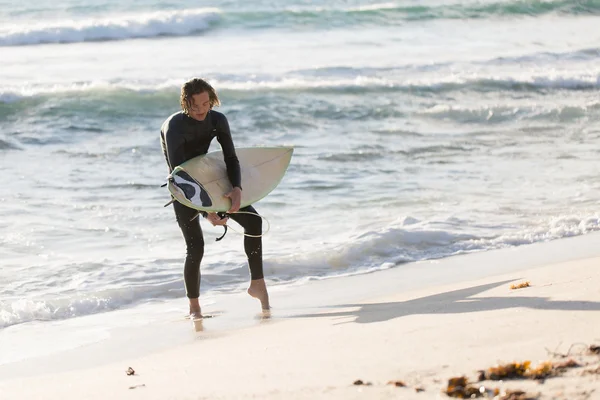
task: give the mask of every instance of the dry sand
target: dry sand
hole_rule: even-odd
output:
[[[378,297],[375,286],[371,300],[325,307],[322,311],[279,317],[275,308],[272,318],[242,329],[211,331],[211,319],[203,323],[204,331],[197,334],[196,340],[162,351],[91,367],[86,364],[75,370],[0,380],[0,399],[337,399],[448,398],[443,392],[449,378],[464,375],[475,382],[478,370],[504,363],[530,360],[534,365],[547,360],[564,361],[556,353],[567,354],[585,366],[568,370],[563,376],[548,379],[543,383],[531,380],[484,382],[485,387],[523,390],[542,399],[600,399],[600,355],[586,355],[585,350],[589,345],[600,344],[600,257],[555,264],[467,281]],[[511,284],[529,281],[530,287],[513,290]],[[387,382],[401,379],[408,387],[395,387]],[[128,376],[125,371],[131,366],[136,374]],[[358,379],[371,385],[353,385]]]

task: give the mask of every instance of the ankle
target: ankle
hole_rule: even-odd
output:
[[[190,313],[200,313],[201,308],[199,303],[199,299],[197,298],[189,298],[189,305]]]

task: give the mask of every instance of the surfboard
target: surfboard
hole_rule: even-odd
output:
[[[168,179],[167,186],[174,199],[187,206],[201,211],[212,212],[226,212],[230,207],[231,203],[229,198],[223,196],[233,189],[228,178],[222,151],[214,151],[191,159],[174,168]],[[258,147],[236,148],[236,153],[240,163],[242,192],[241,207],[250,205],[260,200],[266,196],[278,186],[287,170],[293,153],[293,147],[283,146],[279,147]]]

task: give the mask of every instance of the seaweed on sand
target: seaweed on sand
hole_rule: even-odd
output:
[[[529,287],[530,287],[530,285],[529,281],[528,281],[517,284],[512,284],[510,288],[511,289],[513,290],[518,289]]]
[[[483,394],[480,388],[476,387],[469,383],[467,378],[464,376],[458,377],[450,378],[445,392],[448,396],[462,399],[471,398],[482,397]]]
[[[533,368],[530,361],[525,361],[521,363],[516,362],[489,368],[487,371],[479,371],[479,381],[488,380],[524,379],[541,380],[561,374],[569,368],[579,367],[581,365],[571,359],[566,361],[554,363],[548,361],[544,362]]]
[[[535,400],[540,396],[529,394],[521,390],[513,390],[501,391],[497,388],[487,388],[483,386],[477,387],[470,383],[466,377],[462,376],[462,377],[451,378],[448,382],[448,386],[445,392],[449,397],[468,399],[484,397],[485,398],[492,398],[496,400]]]

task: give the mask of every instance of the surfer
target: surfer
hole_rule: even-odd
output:
[[[182,110],[168,117],[161,127],[161,144],[170,172],[177,166],[190,159],[207,153],[212,140],[216,138],[222,149],[228,177],[233,188],[226,196],[231,200],[231,206],[228,212],[231,218],[242,226],[248,236],[244,236],[244,248],[248,259],[251,281],[247,291],[249,295],[259,300],[263,311],[269,310],[269,299],[263,273],[262,246],[262,218],[257,215],[245,214],[236,214],[237,210],[258,214],[251,205],[240,209],[242,189],[240,167],[226,116],[212,109],[221,103],[214,88],[204,80],[195,77],[184,84],[181,89],[180,103]],[[189,302],[190,318],[202,318],[199,300],[200,278],[200,265],[204,252],[204,239],[199,219],[195,217],[198,211],[175,201],[173,205],[177,222],[183,234],[186,245],[186,255],[184,267],[184,277],[186,292]],[[228,217],[222,219],[215,213],[201,213],[213,226],[226,225]]]

